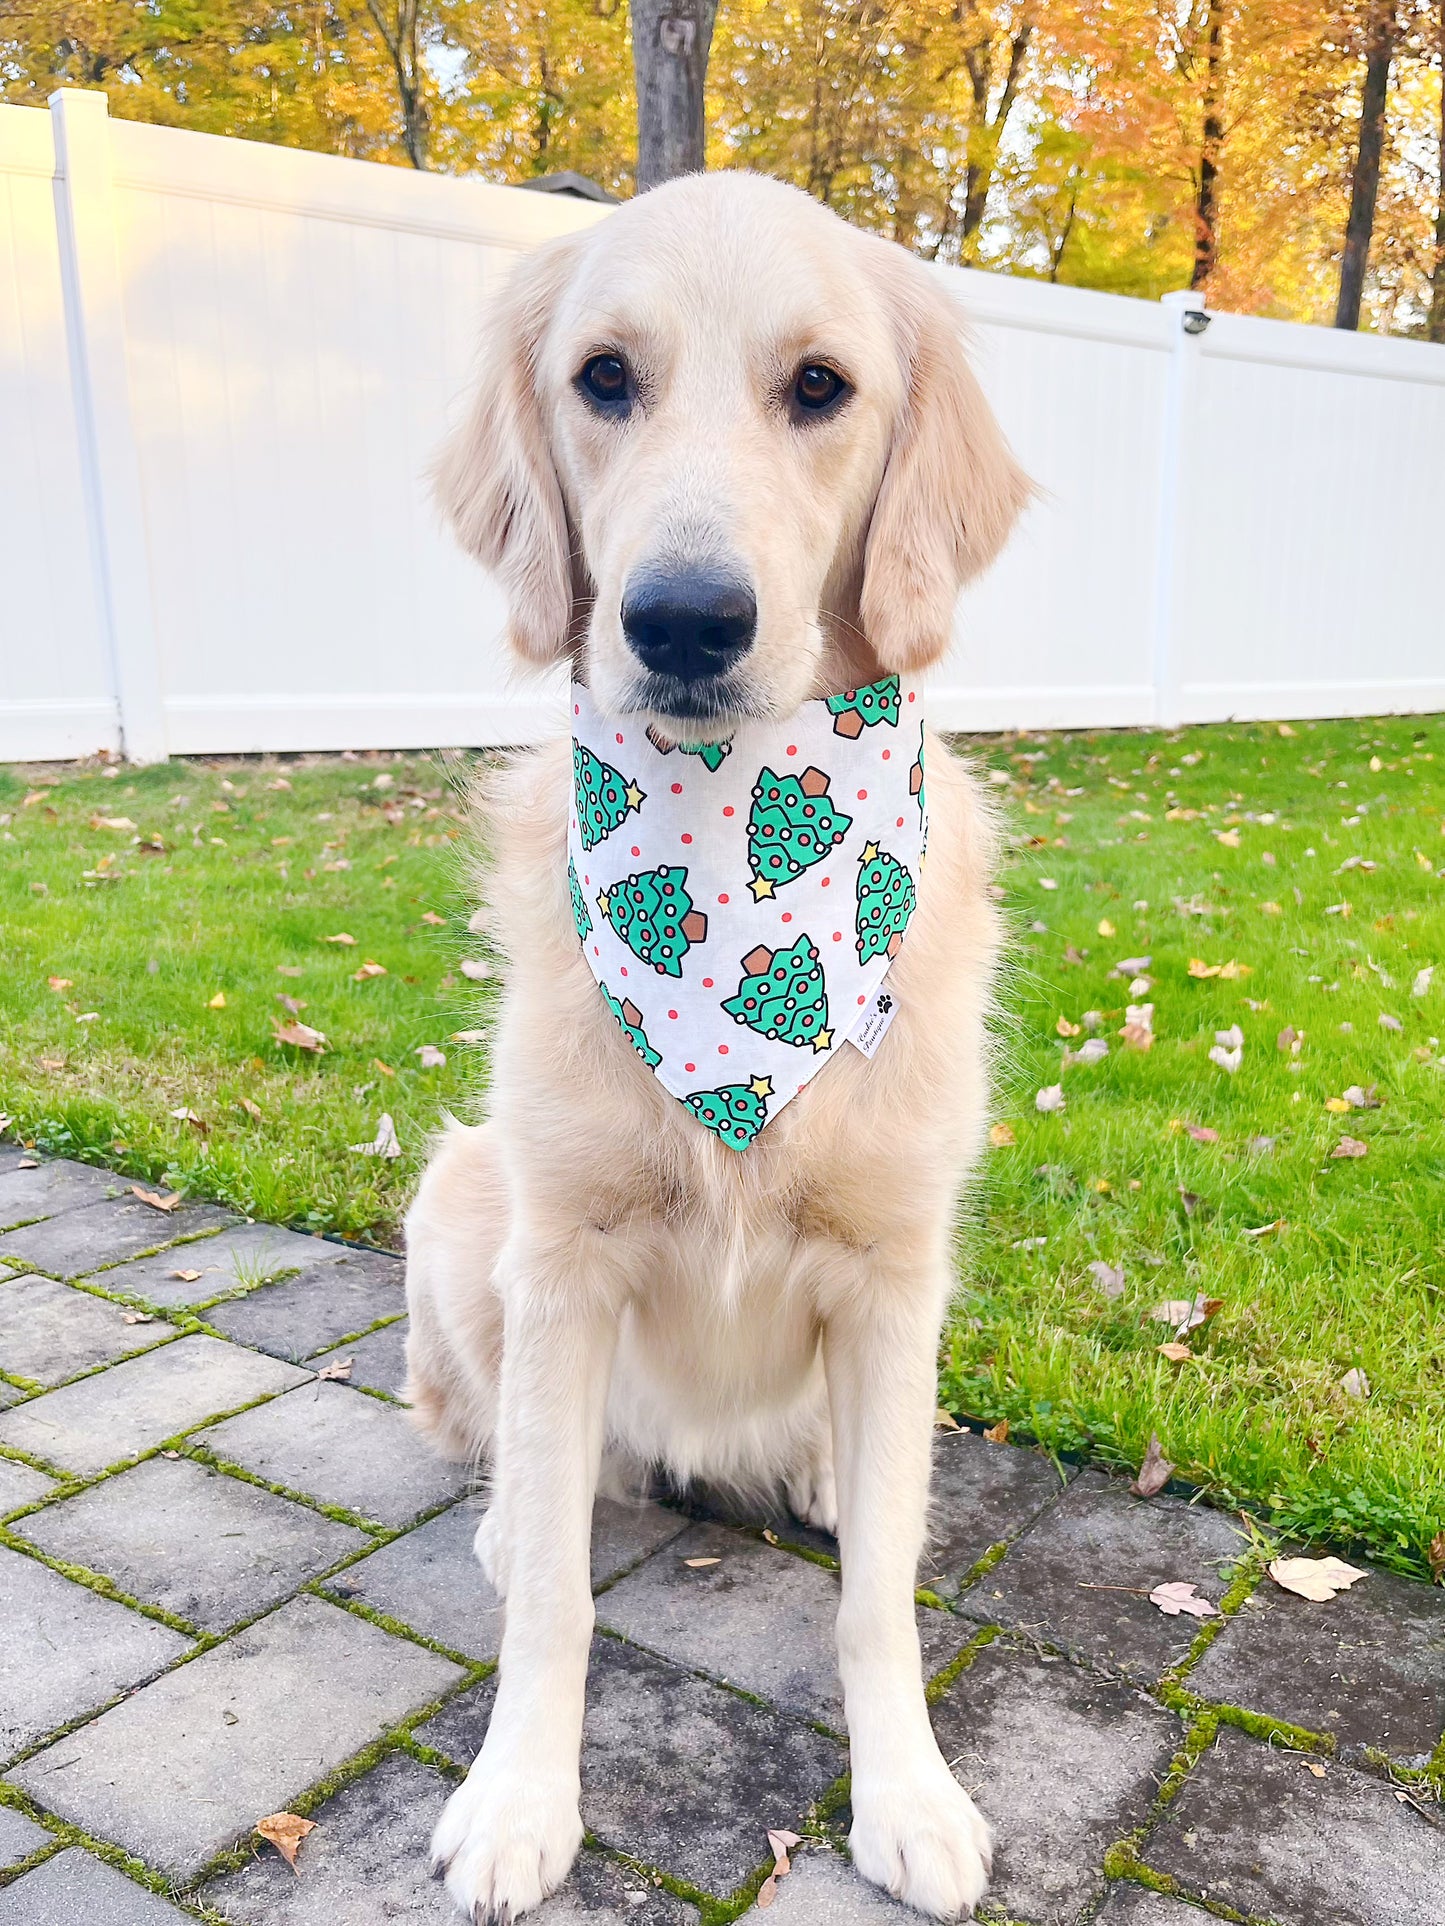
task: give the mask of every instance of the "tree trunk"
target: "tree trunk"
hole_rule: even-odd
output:
[[[965,58],[973,101],[965,169],[965,196],[961,228],[962,252],[967,255],[982,223],[996,169],[1001,142],[1016,100],[1022,71],[1033,30],[1033,21],[1025,19],[1010,40],[1008,64],[1002,93],[992,117],[989,112],[993,44],[969,51]]]
[[[1431,284],[1431,301],[1427,326],[1427,339],[1445,345],[1445,0],[1439,0],[1437,19],[1437,37],[1441,63],[1441,82],[1439,140],[1437,166],[1437,209],[1435,221],[1435,253]]]
[[[637,189],[640,193],[680,175],[703,171],[705,158],[704,83],[718,0],[633,0],[631,19],[638,111]]]
[[[1335,322],[1337,328],[1357,330],[1376,207],[1384,139],[1387,93],[1397,34],[1393,0],[1374,0],[1369,21],[1358,149],[1354,168]]]
[[[367,0],[367,9],[388,51],[395,74],[403,124],[403,142],[409,161],[418,170],[426,170],[427,115],[422,93],[419,48],[419,0],[398,0],[391,15],[384,11],[378,0]]]
[[[1203,107],[1203,124],[1197,197],[1195,249],[1190,289],[1202,289],[1214,269],[1217,258],[1217,204],[1219,161],[1224,133],[1222,110],[1222,0],[1210,0]]]

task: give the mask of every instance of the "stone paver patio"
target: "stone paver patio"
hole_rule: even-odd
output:
[[[481,1742],[491,1707],[503,1611],[470,1554],[481,1506],[464,1476],[423,1449],[397,1402],[405,1321],[399,1260],[233,1219],[210,1205],[159,1215],[104,1172],[23,1158],[0,1154],[0,1926],[174,1926],[188,1918],[240,1926],[363,1926],[454,1917],[425,1852],[434,1817]],[[995,1877],[982,1917],[1011,1926],[1198,1926],[1211,1916],[1276,1926],[1445,1926],[1445,1592],[1378,1572],[1325,1606],[1278,1591],[1228,1518],[1172,1498],[1134,1501],[1120,1481],[957,1432],[937,1443],[934,1529],[920,1578],[919,1628],[940,1745],[997,1830]],[[787,1519],[598,1501],[592,1559],[599,1608],[582,1760],[587,1847],[567,1887],[535,1916],[541,1926],[714,1926],[755,1909],[770,1827],[805,1835],[771,1906],[779,1926],[879,1926],[916,1917],[863,1884],[847,1864],[847,1747],[831,1637],[838,1583],[831,1542]],[[1162,1579],[1191,1580],[1226,1612],[1220,1620],[1164,1617],[1141,1593]],[[251,1827],[281,1808],[315,1819],[294,1874]]]

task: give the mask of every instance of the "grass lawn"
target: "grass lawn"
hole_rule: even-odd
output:
[[[1411,719],[988,739],[976,745],[1014,832],[1004,889],[1016,937],[1000,1028],[999,1124],[964,1235],[963,1291],[944,1351],[944,1400],[958,1415],[1010,1422],[1058,1449],[1136,1464],[1153,1430],[1180,1471],[1219,1503],[1258,1505],[1283,1529],[1355,1544],[1403,1570],[1421,1572],[1445,1511],[1445,719]],[[453,774],[435,759],[366,757],[0,772],[0,1100],[23,1139],[299,1225],[388,1241],[443,1107],[465,1111],[486,1073],[480,1030],[494,988],[461,972],[483,952],[469,930]],[[1147,1314],[1171,1299],[1220,1303],[1184,1338]],[[393,1116],[403,1154],[392,1162],[349,1147],[373,1140],[381,1111]],[[1152,1004],[1152,1048],[1121,1038],[1130,1005]],[[328,1038],[319,1056],[275,1037],[294,1017]],[[1035,1094],[1057,1084],[1065,1108],[1039,1112]],[[1091,1037],[1109,1045],[1100,1061],[1071,1061]]]

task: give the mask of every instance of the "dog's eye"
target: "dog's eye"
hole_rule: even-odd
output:
[[[578,384],[586,397],[610,412],[625,410],[631,399],[631,384],[625,362],[617,355],[604,353],[593,356],[584,365],[578,377]]]
[[[816,415],[827,411],[837,405],[849,391],[848,385],[836,371],[824,364],[804,364],[795,377],[793,395],[796,405],[806,413]]]

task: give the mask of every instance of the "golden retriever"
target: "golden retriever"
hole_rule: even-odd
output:
[[[953,1285],[955,1204],[987,1122],[986,1022],[998,932],[987,891],[996,840],[986,804],[966,769],[929,738],[927,860],[907,937],[887,979],[897,1016],[873,1058],[844,1047],[741,1155],[726,1147],[653,1077],[620,1031],[580,953],[567,876],[571,751],[566,737],[513,760],[482,796],[489,903],[508,968],[495,1035],[489,1122],[443,1136],[408,1218],[409,1402],[441,1451],[491,1460],[493,1497],[476,1552],[507,1602],[498,1691],[483,1750],[437,1822],[432,1853],[461,1909],[477,1922],[512,1920],[563,1881],[581,1844],[579,1754],[590,1634],[589,1527],[603,1459],[748,1488],[782,1484],[799,1516],[838,1532],[842,1568],[837,1640],[851,1754],[853,1863],[866,1878],[939,1919],[967,1914],[985,1889],[989,1830],[939,1754],[925,1705],[913,1593],[924,1540],[940,1329]],[[1030,493],[968,367],[957,314],[934,273],[893,244],[861,234],[796,190],[753,175],[722,174],[675,181],[520,262],[491,308],[473,407],[438,464],[439,494],[459,539],[507,589],[512,649],[532,663],[570,662],[602,714],[645,719],[675,742],[702,743],[889,673],[923,671],[946,651],[959,587],[994,558]],[[737,590],[714,653],[642,652],[623,618],[630,583],[664,580],[684,618],[720,575]]]

